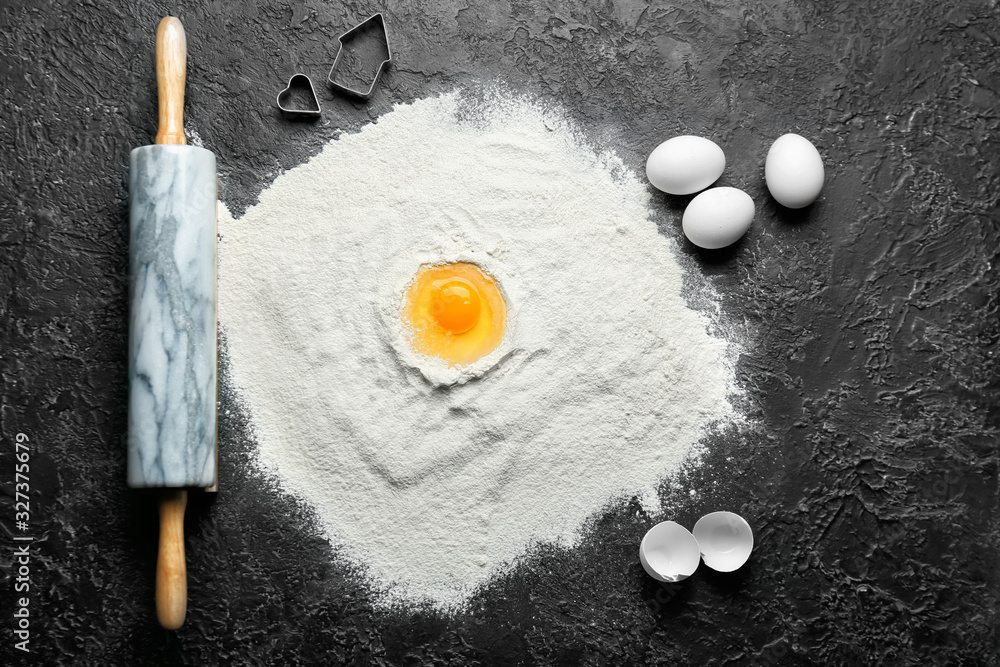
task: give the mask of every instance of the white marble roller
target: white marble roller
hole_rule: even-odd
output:
[[[216,277],[216,163],[214,153],[199,147],[163,144],[135,148],[130,155],[130,247],[131,309],[129,345],[128,482],[131,487],[212,487],[216,482],[217,320]]]
[[[160,21],[156,37],[156,65],[160,123],[154,145],[133,149],[130,158],[130,254],[131,304],[129,352],[128,484],[137,488],[158,487],[160,534],[156,582],[156,608],[160,625],[173,631],[185,623],[187,603],[186,559],[184,545],[184,516],[189,488],[216,488],[217,383],[216,218],[217,185],[215,156],[205,149],[187,146],[183,123],[187,49],[185,32],[179,20],[168,16]]]

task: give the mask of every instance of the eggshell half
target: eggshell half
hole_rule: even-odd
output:
[[[674,521],[666,521],[653,526],[646,534],[641,542],[639,550],[640,562],[647,573],[656,580],[667,582],[677,582],[688,578],[697,568],[700,561],[699,543],[688,530]]]
[[[702,558],[707,566],[717,571],[730,572],[739,568],[748,560],[753,548],[753,535],[749,524],[740,516],[732,512],[721,511],[708,514],[699,519],[694,526],[693,533],[700,547]]]

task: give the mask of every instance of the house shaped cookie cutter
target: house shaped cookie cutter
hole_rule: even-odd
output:
[[[372,96],[375,87],[383,72],[389,65],[392,59],[392,54],[384,18],[382,13],[376,13],[367,19],[343,34],[338,39],[340,46],[335,60],[328,76],[328,83],[336,90],[367,100]],[[350,88],[335,81],[334,77],[338,66],[345,49],[345,44],[353,40],[358,34],[372,30],[380,26],[384,38],[387,56],[380,64],[372,82],[367,91],[361,91]]]

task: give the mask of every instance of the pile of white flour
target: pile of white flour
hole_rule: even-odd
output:
[[[290,490],[314,506],[330,537],[366,568],[391,599],[425,599],[445,608],[461,602],[474,588],[538,540],[573,543],[583,522],[617,496],[636,493],[655,499],[655,485],[689,457],[706,428],[733,415],[727,342],[707,333],[707,323],[681,296],[682,271],[672,245],[648,218],[648,189],[612,155],[595,155],[560,112],[529,101],[494,98],[470,102],[457,93],[399,106],[359,132],[333,141],[313,160],[278,177],[241,219],[220,219],[220,320],[228,341],[233,377],[252,415],[262,462]],[[509,329],[503,347],[471,369],[454,370],[413,356],[402,341],[399,314],[403,289],[422,262],[475,261],[500,282],[509,307]]]

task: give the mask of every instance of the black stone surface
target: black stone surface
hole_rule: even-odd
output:
[[[494,1],[362,3],[37,1],[0,3],[0,143],[0,267],[2,359],[0,482],[4,491],[0,663],[54,665],[514,665],[807,665],[998,665],[998,380],[1000,204],[1000,10],[995,2],[778,0],[659,2]],[[373,610],[368,585],[319,534],[311,514],[245,465],[255,445],[221,369],[221,493],[192,499],[187,518],[190,590],[188,622],[175,634],[158,628],[152,607],[157,521],[152,500],[125,487],[127,284],[126,183],[128,150],[152,141],[156,123],[153,35],[160,16],[181,17],[188,34],[187,124],[218,157],[220,196],[239,215],[282,170],[300,164],[340,132],[355,130],[400,102],[495,81],[567,107],[596,144],[611,148],[640,173],[649,150],[668,137],[686,132],[711,137],[725,148],[730,162],[721,183],[744,188],[757,201],[757,219],[746,237],[729,250],[701,253],[681,239],[679,222],[684,199],[655,196],[661,233],[681,240],[686,260],[718,289],[727,319],[744,329],[749,342],[738,368],[757,436],[711,441],[708,462],[687,481],[702,491],[693,499],[664,488],[677,520],[689,527],[703,512],[725,507],[744,514],[757,531],[752,562],[731,576],[700,573],[677,589],[661,588],[643,573],[635,557],[638,540],[655,521],[634,502],[612,506],[589,526],[578,549],[542,548],[476,595],[466,612],[449,617],[424,609]],[[385,11],[396,60],[368,104],[336,96],[324,85],[340,33],[377,10]],[[820,201],[802,212],[783,210],[768,197],[761,174],[769,142],[789,130],[809,136],[824,155],[829,180]],[[312,75],[324,108],[314,124],[288,122],[274,107],[274,97],[296,70]],[[16,536],[30,536],[30,655],[15,649]],[[30,522],[24,533],[15,526],[15,437],[20,432],[30,440]]]

